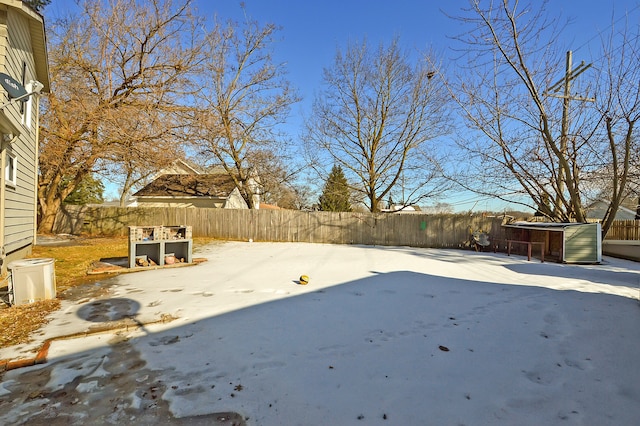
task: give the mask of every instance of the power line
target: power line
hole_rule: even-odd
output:
[[[486,202],[493,202],[491,201],[500,202],[510,202],[499,197],[506,197],[516,195],[522,195],[519,191],[512,192],[501,194],[497,194],[494,196],[476,196],[469,198],[461,200],[456,200],[444,201],[453,207],[458,207],[462,205],[474,203],[475,204],[480,204]]]
[[[596,37],[600,37],[603,33],[611,28],[616,24],[622,20],[629,17],[632,13],[640,8],[640,3],[637,3],[635,7],[630,10],[625,12],[625,14],[613,22],[593,36],[581,45],[574,49],[574,51],[577,51],[584,47],[588,44],[592,42]]]

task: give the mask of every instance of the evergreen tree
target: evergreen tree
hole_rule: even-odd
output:
[[[351,211],[349,186],[341,166],[337,165],[334,165],[328,177],[324,187],[323,192],[319,199],[320,210],[324,211],[345,212],[349,212]]]
[[[99,204],[104,201],[103,194],[104,190],[104,186],[102,182],[91,175],[84,178],[65,199],[63,203],[78,205],[93,204],[91,203]]]

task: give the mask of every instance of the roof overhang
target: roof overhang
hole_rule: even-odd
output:
[[[43,84],[42,92],[49,93],[50,87],[49,69],[44,18],[41,14],[36,11],[21,0],[0,0],[0,3],[12,8],[24,16],[25,16],[28,22],[30,36],[34,58],[35,73],[36,73],[35,79]]]
[[[39,24],[33,20],[30,20],[30,29],[31,37],[34,48],[34,52],[43,52],[39,56],[38,54],[34,55],[34,59],[36,75],[37,80],[43,84],[42,92],[46,93],[50,93],[50,87],[49,70],[47,54],[45,30],[44,23]]]
[[[593,225],[593,223],[571,222],[565,222],[561,223],[553,222],[515,222],[508,224],[502,225],[503,227],[520,229],[524,229],[542,231],[563,231],[565,228],[575,226]]]

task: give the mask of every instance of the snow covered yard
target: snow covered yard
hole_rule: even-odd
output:
[[[4,372],[0,386],[0,423],[73,423],[153,424],[157,423],[281,425],[494,425],[636,425],[640,416],[640,264],[606,257],[602,265],[564,265],[499,254],[452,250],[300,244],[235,242],[208,246],[197,255],[209,260],[200,266],[140,272],[112,278],[109,297],[78,302],[66,301],[37,343],[0,350],[0,359],[26,357],[46,338],[69,335],[109,321],[131,316],[142,327],[72,339],[55,339],[51,343],[46,364]],[[307,286],[296,281],[304,273],[311,278]],[[178,318],[165,324],[156,322],[163,316]]]

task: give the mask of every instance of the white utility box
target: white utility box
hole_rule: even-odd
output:
[[[11,270],[11,278],[9,291],[10,295],[10,303],[13,305],[23,305],[56,297],[56,286],[54,264],[55,260],[52,258],[35,258],[31,259],[24,259],[11,262],[7,268]]]

